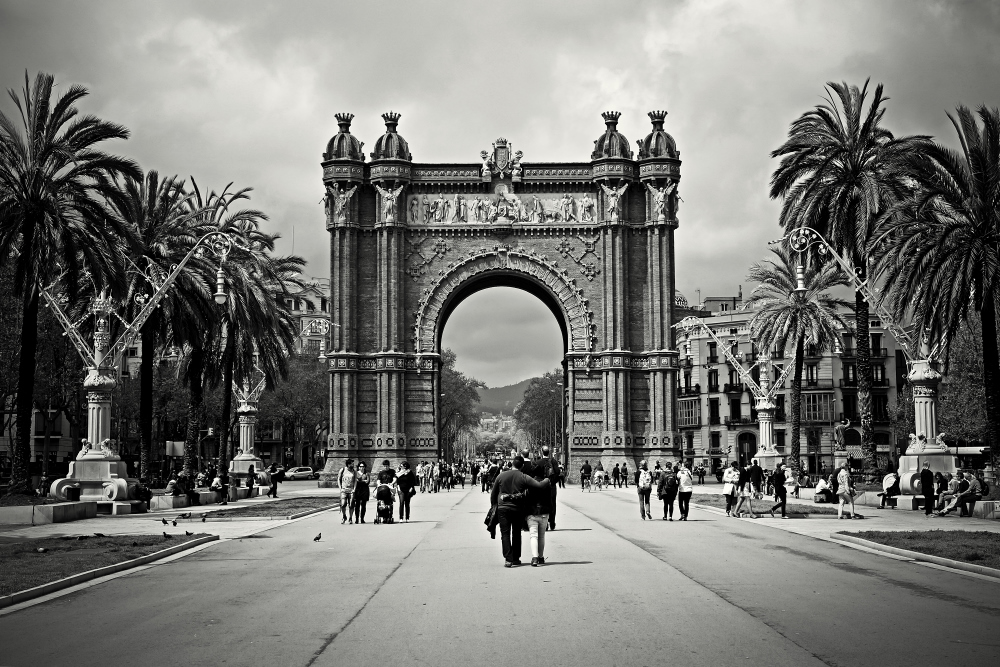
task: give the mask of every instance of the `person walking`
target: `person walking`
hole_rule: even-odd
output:
[[[760,499],[763,495],[763,489],[762,487],[764,470],[760,466],[757,459],[753,459],[752,464],[749,469],[749,475],[750,483],[754,492],[757,494],[755,498]]]
[[[356,481],[356,474],[352,459],[348,459],[338,475],[338,485],[340,489],[340,505],[342,512],[342,524],[349,522],[353,523],[352,505]]]
[[[357,467],[351,513],[353,514],[353,523],[365,523],[365,519],[367,504],[370,498],[370,488],[371,476],[367,469],[367,465],[363,461],[358,463]]]
[[[414,473],[410,470],[410,466],[407,461],[403,461],[401,471],[396,477],[396,484],[400,501],[399,512],[399,517],[401,522],[409,522],[410,516],[410,503],[411,499],[416,493],[416,479]]]
[[[737,486],[739,481],[740,475],[737,462],[733,461],[730,467],[726,468],[722,476],[723,486],[723,492],[726,502],[726,515],[731,517],[731,513],[736,503]]]
[[[544,480],[549,482],[549,488],[535,489],[530,489],[528,494],[527,515],[526,519],[529,532],[529,543],[532,556],[530,565],[534,567],[545,564],[544,554],[546,529],[550,521],[555,490],[552,463],[548,456],[548,447],[543,447],[543,457],[532,463],[530,472],[526,471],[527,461],[521,470],[539,482]]]
[[[693,493],[694,480],[691,472],[686,465],[682,464],[677,472],[678,484],[678,506],[681,521],[687,521],[689,512],[690,499]]]
[[[838,519],[844,519],[843,512],[846,504],[850,504],[850,513],[847,519],[860,518],[856,513],[853,499],[855,492],[848,465],[845,461],[842,465],[837,475],[837,480],[838,484],[837,493],[839,499],[838,512]]]
[[[622,464],[621,473],[621,477],[624,488],[628,489],[628,468],[627,462]]]
[[[657,489],[658,497],[663,501],[663,520],[673,521],[673,516],[674,502],[676,498],[679,486],[677,476],[675,470],[668,466],[665,471],[661,476]]]
[[[737,486],[739,501],[731,516],[741,518],[743,515],[741,511],[744,503],[747,503],[750,518],[757,518],[752,507],[752,502],[755,492],[750,481],[750,467],[746,467],[739,468],[739,476]]]
[[[548,518],[548,530],[555,530],[556,526],[556,506],[558,482],[562,477],[562,471],[558,463],[555,458],[551,456],[551,449],[546,445],[542,447],[542,457],[539,464],[545,470],[545,476],[550,482],[551,495]]]
[[[612,471],[612,483],[614,487],[619,488],[621,487],[621,472],[620,465],[616,463]]]
[[[935,493],[934,476],[930,468],[929,462],[924,461],[920,474],[921,489],[924,499],[925,516],[929,516],[933,513]]]
[[[768,510],[772,518],[775,518],[774,511],[780,508],[782,519],[787,519],[786,509],[787,501],[786,475],[783,464],[778,464],[775,471],[772,476],[773,492],[776,503]]]
[[[501,536],[502,551],[505,563],[504,567],[510,568],[521,564],[521,525],[524,515],[520,505],[528,496],[527,490],[548,490],[549,483],[547,479],[540,482],[521,472],[525,461],[520,454],[513,458],[513,467],[500,473],[493,484],[491,492],[491,503],[496,509]]]
[[[652,519],[650,508],[650,496],[652,488],[652,476],[648,468],[646,461],[642,461],[638,467],[637,474],[636,484],[640,508],[640,515],[643,520]]]

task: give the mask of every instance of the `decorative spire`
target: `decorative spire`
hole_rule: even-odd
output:
[[[616,130],[618,120],[622,114],[617,111],[607,111],[602,113],[602,116],[609,130]]]
[[[401,114],[393,111],[389,111],[381,116],[385,123],[387,132],[396,132],[397,125]]]
[[[342,112],[334,115],[338,123],[339,129],[341,132],[349,134],[350,132],[350,126],[355,114],[351,113]]]
[[[668,112],[661,110],[648,111],[648,115],[652,123],[654,132],[663,130],[664,120]]]

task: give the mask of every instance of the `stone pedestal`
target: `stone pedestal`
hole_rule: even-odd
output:
[[[231,488],[239,484],[244,487],[251,467],[256,475],[263,471],[264,465],[262,460],[255,455],[253,448],[257,415],[256,407],[248,403],[243,403],[237,409],[239,428],[239,440],[240,452],[230,463],[229,475]]]

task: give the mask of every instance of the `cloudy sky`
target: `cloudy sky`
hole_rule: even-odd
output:
[[[403,113],[400,127],[417,161],[471,161],[499,135],[509,138],[529,161],[586,160],[603,127],[600,111],[621,110],[620,130],[633,142],[648,133],[647,110],[668,109],[666,129],[675,137],[683,159],[681,226],[677,234],[677,286],[688,298],[735,293],[751,262],[766,253],[766,241],[777,237],[777,204],[766,197],[772,150],[782,142],[791,120],[821,101],[825,81],[883,82],[890,97],[886,123],[896,134],[925,133],[952,144],[954,136],[945,114],[959,104],[1000,106],[1000,4],[993,2],[735,2],[715,0],[684,2],[517,2],[180,2],[23,2],[0,0],[0,85],[20,88],[25,72],[50,71],[60,84],[81,83],[92,91],[83,109],[130,127],[133,138],[113,148],[164,174],[193,175],[201,186],[219,189],[229,182],[255,188],[254,200],[285,238],[281,250],[304,255],[314,276],[328,273],[322,210],[321,153],[336,128],[334,113],[347,110],[357,115],[352,129],[370,148],[383,129],[380,113],[391,109]],[[462,369],[496,387],[550,369],[559,362],[561,341],[554,320],[541,304],[513,290],[488,291],[462,304],[449,323],[445,343],[458,352]]]

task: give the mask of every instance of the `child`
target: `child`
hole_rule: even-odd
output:
[[[375,523],[394,523],[393,512],[394,497],[392,489],[388,484],[383,482],[378,485],[375,495],[377,503],[377,515]]]

